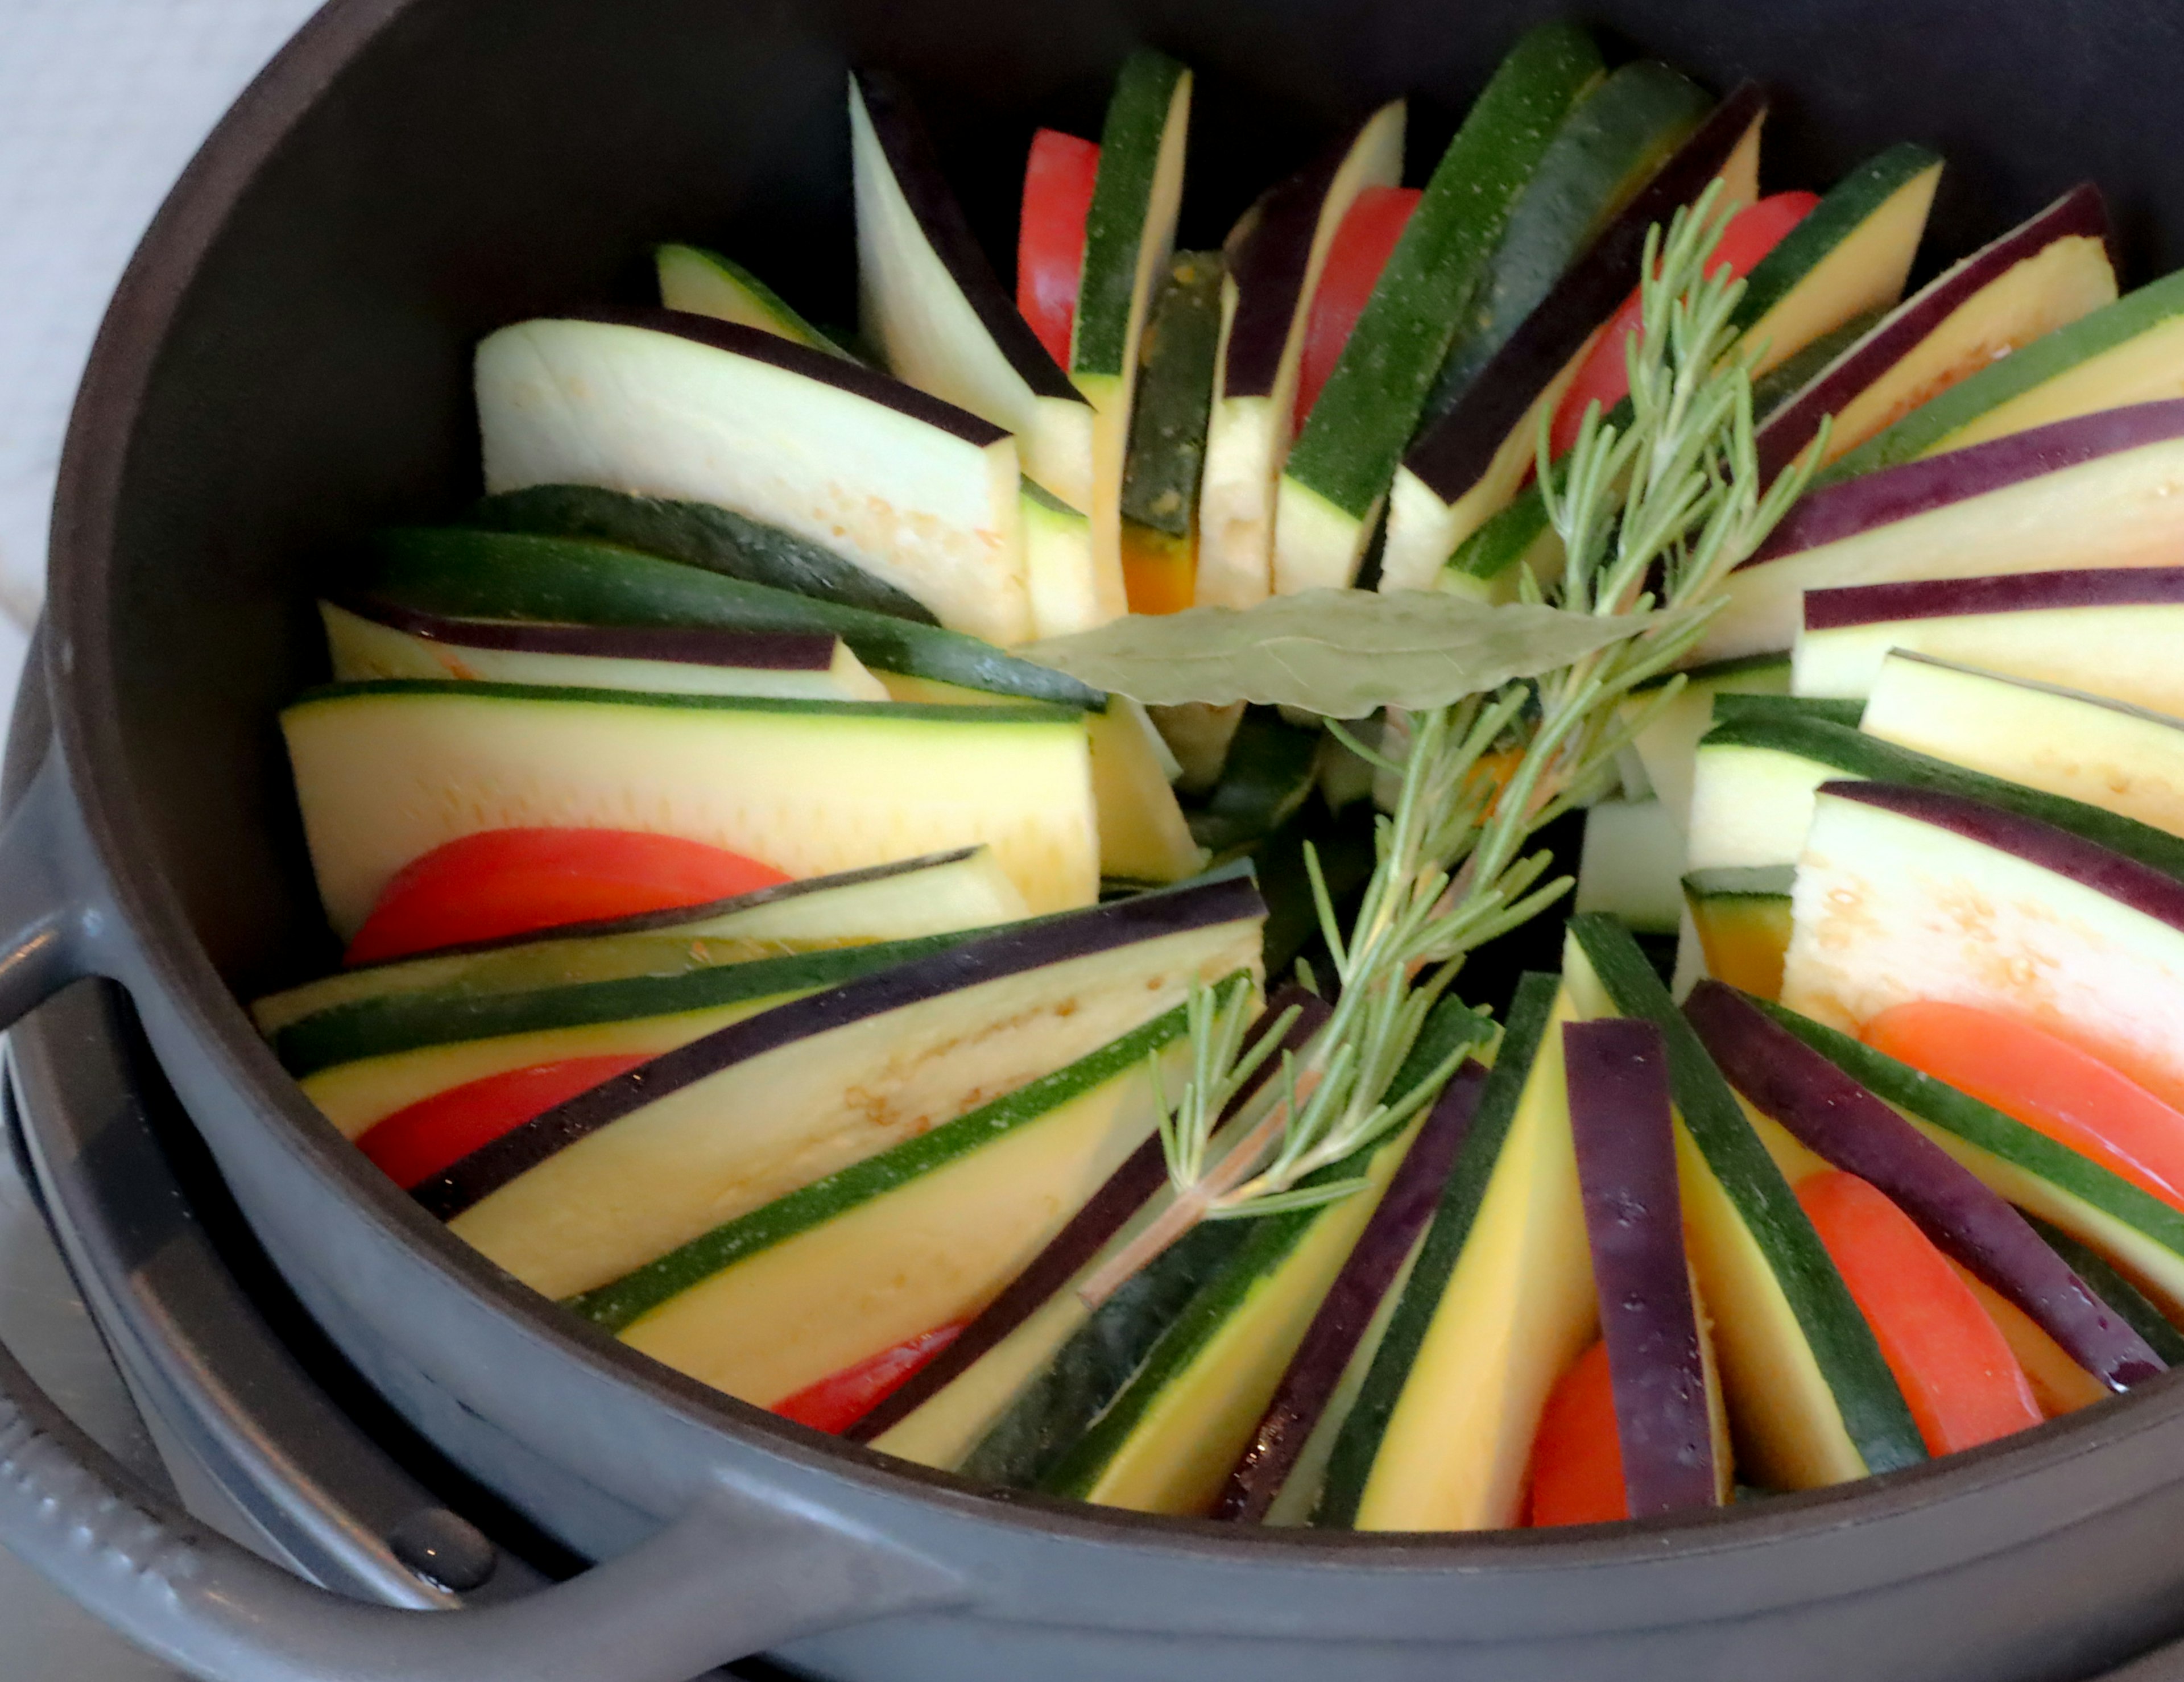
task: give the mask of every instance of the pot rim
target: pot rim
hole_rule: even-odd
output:
[[[301,1095],[215,968],[159,862],[126,844],[145,830],[112,697],[117,688],[109,630],[118,520],[136,418],[173,325],[233,210],[303,118],[380,39],[434,0],[330,0],[254,79],[190,161],[143,237],[103,317],[69,422],[53,507],[42,665],[54,734],[107,889],[136,949],[133,982],[154,988],[275,1147],[365,1210],[443,1278],[578,1363],[704,1428],[810,1472],[844,1479],[868,1496],[942,1507],[970,1521],[1063,1539],[1132,1545],[1227,1566],[1267,1562],[1411,1573],[1546,1572],[1747,1553],[1825,1533],[1920,1517],[2070,1463],[2184,1417],[2184,1390],[2174,1376],[1992,1445],[1898,1472],[1728,1508],[1564,1531],[1357,1532],[1281,1529],[1138,1514],[1037,1495],[996,1491],[814,1432],[689,1379],[627,1347],[493,1268],[367,1164]],[[2003,1533],[1934,1562],[1937,1572],[2014,1545]]]

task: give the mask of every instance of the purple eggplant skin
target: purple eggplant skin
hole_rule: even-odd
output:
[[[1832,781],[1819,785],[1817,794],[1876,806],[1942,828],[2077,883],[2179,931],[2184,931],[2184,883],[2163,872],[2051,824],[1958,794],[1876,782]]]
[[[1210,1511],[1212,1518],[1246,1523],[1261,1523],[1284,1487],[1335,1391],[1365,1332],[1437,1210],[1442,1189],[1470,1128],[1489,1072],[1483,1064],[1468,1059],[1451,1077],[1390,1182],[1378,1207],[1324,1298],[1244,1451]]]
[[[1769,108],[1764,92],[1749,81],[1734,89],[1616,217],[1520,325],[1474,381],[1457,405],[1412,445],[1402,464],[1444,500],[1452,502],[1474,484],[1540,393],[1637,285],[1646,232],[1656,223],[1665,225],[1678,208],[1697,198]]]
[[[2109,238],[2109,220],[2098,188],[2089,182],[2076,187],[2040,213],[1953,266],[1894,311],[1758,428],[1755,439],[1762,482],[1771,481],[1810,443],[1824,417],[1841,411],[1847,404],[1906,355],[1968,300],[2019,264],[2033,259],[2058,240],[2073,237]]]
[[[1665,1041],[1655,1023],[1635,1019],[1610,1018],[1563,1025],[1563,1044],[1572,1129],[1604,1341],[1607,1345],[1630,1517],[1637,1518],[1717,1505],[1719,1491],[1702,1336],[1684,1244]]]
[[[597,323],[652,331],[740,355],[801,375],[892,409],[983,449],[1010,436],[1006,429],[888,376],[828,352],[814,349],[762,330],[710,317],[652,306],[606,307],[571,311],[554,319]]]
[[[1868,531],[2108,455],[2184,437],[2184,399],[2170,399],[2100,410],[1828,485],[1802,498],[1739,570],[1840,541]]]
[[[1804,595],[1804,628],[1817,632],[1880,623],[1964,615],[2117,606],[2184,604],[2184,567],[2126,567],[2009,574],[1958,579],[1913,581],[1809,590]]]
[[[1021,314],[967,222],[916,107],[898,80],[884,72],[864,69],[855,73],[858,90],[892,174],[933,249],[972,309],[989,338],[1033,393],[1042,398],[1083,399]]]
[[[1036,1257],[932,1361],[841,1434],[844,1440],[868,1443],[907,1417],[975,1363],[1051,1298],[1141,1209],[1167,1180],[1167,1162],[1158,1135],[1147,1139],[1110,1177]],[[1292,1007],[1297,1011],[1274,1051],[1227,1106],[1223,1121],[1233,1116],[1280,1067],[1282,1052],[1299,1053],[1330,1015],[1330,1007],[1315,994],[1290,983],[1268,999],[1246,1042],[1252,1044]]]
[[[1329,191],[1362,127],[1361,123],[1307,167],[1268,191],[1251,210],[1230,258],[1229,274],[1237,289],[1237,303],[1223,363],[1220,394],[1234,398],[1267,397],[1273,392],[1306,273]]]
[[[2121,1391],[2166,1369],[2158,1353],[2047,1245],[2017,1211],[1894,1110],[1736,989],[1708,979],[1692,989],[1685,1012],[1723,1074],[1750,1101],[1831,1165],[1868,1181],[1904,1211],[1939,1248],[2024,1312],[2080,1365],[2114,1391]]]
[[[1101,905],[1009,926],[952,948],[765,1011],[663,1054],[533,1117],[412,1189],[417,1202],[442,1220],[452,1219],[566,1146],[681,1089],[749,1059],[799,1040],[935,996],[1164,934],[1264,915],[1265,905],[1249,875],[1231,873]]]
[[[836,639],[832,634],[741,631],[699,627],[615,627],[447,617],[370,598],[348,598],[335,604],[364,619],[420,638],[458,648],[663,661],[676,664],[790,671],[826,671],[832,665]]]

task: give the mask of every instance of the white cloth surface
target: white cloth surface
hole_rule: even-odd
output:
[[[111,291],[166,190],[222,112],[274,51],[315,8],[315,0],[0,0],[0,729],[14,696],[29,628],[42,599],[47,517],[64,430],[80,374]],[[110,1448],[141,1465],[150,1447],[13,1169],[0,1156],[0,1333],[73,1415]],[[153,1682],[174,1674],[127,1646],[47,1587],[29,1568],[0,1552],[0,1682]]]

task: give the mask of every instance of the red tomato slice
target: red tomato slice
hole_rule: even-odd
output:
[[[645,1055],[618,1055],[574,1058],[497,1073],[448,1089],[385,1117],[360,1136],[356,1143],[365,1155],[407,1191],[548,1110],[645,1061]]]
[[[2041,1423],[2043,1418],[2025,1372],[1997,1327],[1945,1256],[1884,1194],[1854,1175],[1832,1170],[1811,1175],[1796,1184],[1796,1195],[1872,1330],[1930,1453],[1937,1456],[1966,1449]]]
[[[908,1380],[951,1343],[967,1323],[956,1322],[933,1328],[833,1374],[775,1404],[772,1411],[779,1416],[833,1434],[850,1428]]]
[[[1058,365],[1067,370],[1085,239],[1086,220],[1095,190],[1100,153],[1097,143],[1043,128],[1034,135],[1028,160],[1021,213],[1017,292],[1018,309]]]
[[[344,964],[356,965],[576,923],[706,903],[787,882],[790,877],[772,866],[717,847],[672,836],[601,829],[513,828],[482,832],[443,845],[409,864],[388,883],[344,955]]]
[[[1602,332],[1564,396],[1553,420],[1551,449],[1557,459],[1574,443],[1588,404],[1598,400],[1604,415],[1629,393],[1626,342],[1639,328],[1641,295],[1635,289]],[[1719,276],[1725,268],[1733,278],[1745,277],[1819,202],[1817,195],[1805,191],[1770,195],[1739,212],[1730,220],[1717,246],[1712,273]]]
[[[1597,1341],[1559,1378],[1546,1403],[1533,1446],[1528,1523],[1534,1527],[1609,1522],[1630,1516],[1607,1345]]]
[[[1862,1037],[1875,1049],[1982,1101],[2116,1172],[2172,1206],[2184,1210],[2184,1115],[2109,1065],[2057,1036],[1981,1008],[1936,1001],[1916,1001],[1885,1011],[1865,1025]]]
[[[1370,186],[1362,190],[1346,214],[1331,245],[1310,306],[1294,414],[1294,423],[1299,430],[1330,376],[1421,196],[1421,190]]]

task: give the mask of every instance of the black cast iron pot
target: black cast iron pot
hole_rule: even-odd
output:
[[[2184,1382],[2175,1379],[1944,1464],[1749,1510],[1563,1535],[1362,1535],[1247,1531],[995,1495],[841,1445],[677,1378],[498,1274],[420,1211],[317,1117],[252,1030],[236,999],[328,961],[272,716],[321,671],[310,599],[340,540],[380,521],[447,514],[476,488],[467,358],[478,335],[510,320],[627,292],[653,237],[713,237],[832,319],[852,313],[844,71],[851,59],[892,64],[919,87],[974,220],[1003,246],[1028,129],[1040,120],[1094,132],[1113,67],[1141,39],[1181,54],[1201,73],[1185,241],[1210,244],[1252,192],[1301,159],[1341,120],[1409,90],[1433,146],[1519,29],[1556,8],[1531,0],[1087,0],[1064,7],[1001,0],[336,0],[251,89],[176,189],[113,304],[79,403],[61,478],[42,673],[54,720],[53,744],[0,840],[0,1017],[13,1019],[80,974],[118,978],[265,1249],[340,1349],[413,1424],[515,1507],[602,1565],[563,1585],[490,1609],[434,1614],[359,1606],[279,1573],[141,1496],[0,1356],[0,1537],[120,1629],[196,1673],[245,1682],[380,1678],[421,1682],[667,1682],[761,1646],[840,1679],[1524,1679],[2018,1682],[2079,1677],[2184,1627]],[[1894,139],[1925,141],[1952,160],[1929,248],[1953,256],[2089,175],[2110,192],[2134,280],[2184,258],[2183,11],[2144,1],[1613,0],[1601,21],[1719,86],[1756,74],[1780,96],[1767,140],[1770,181],[1819,186]]]

